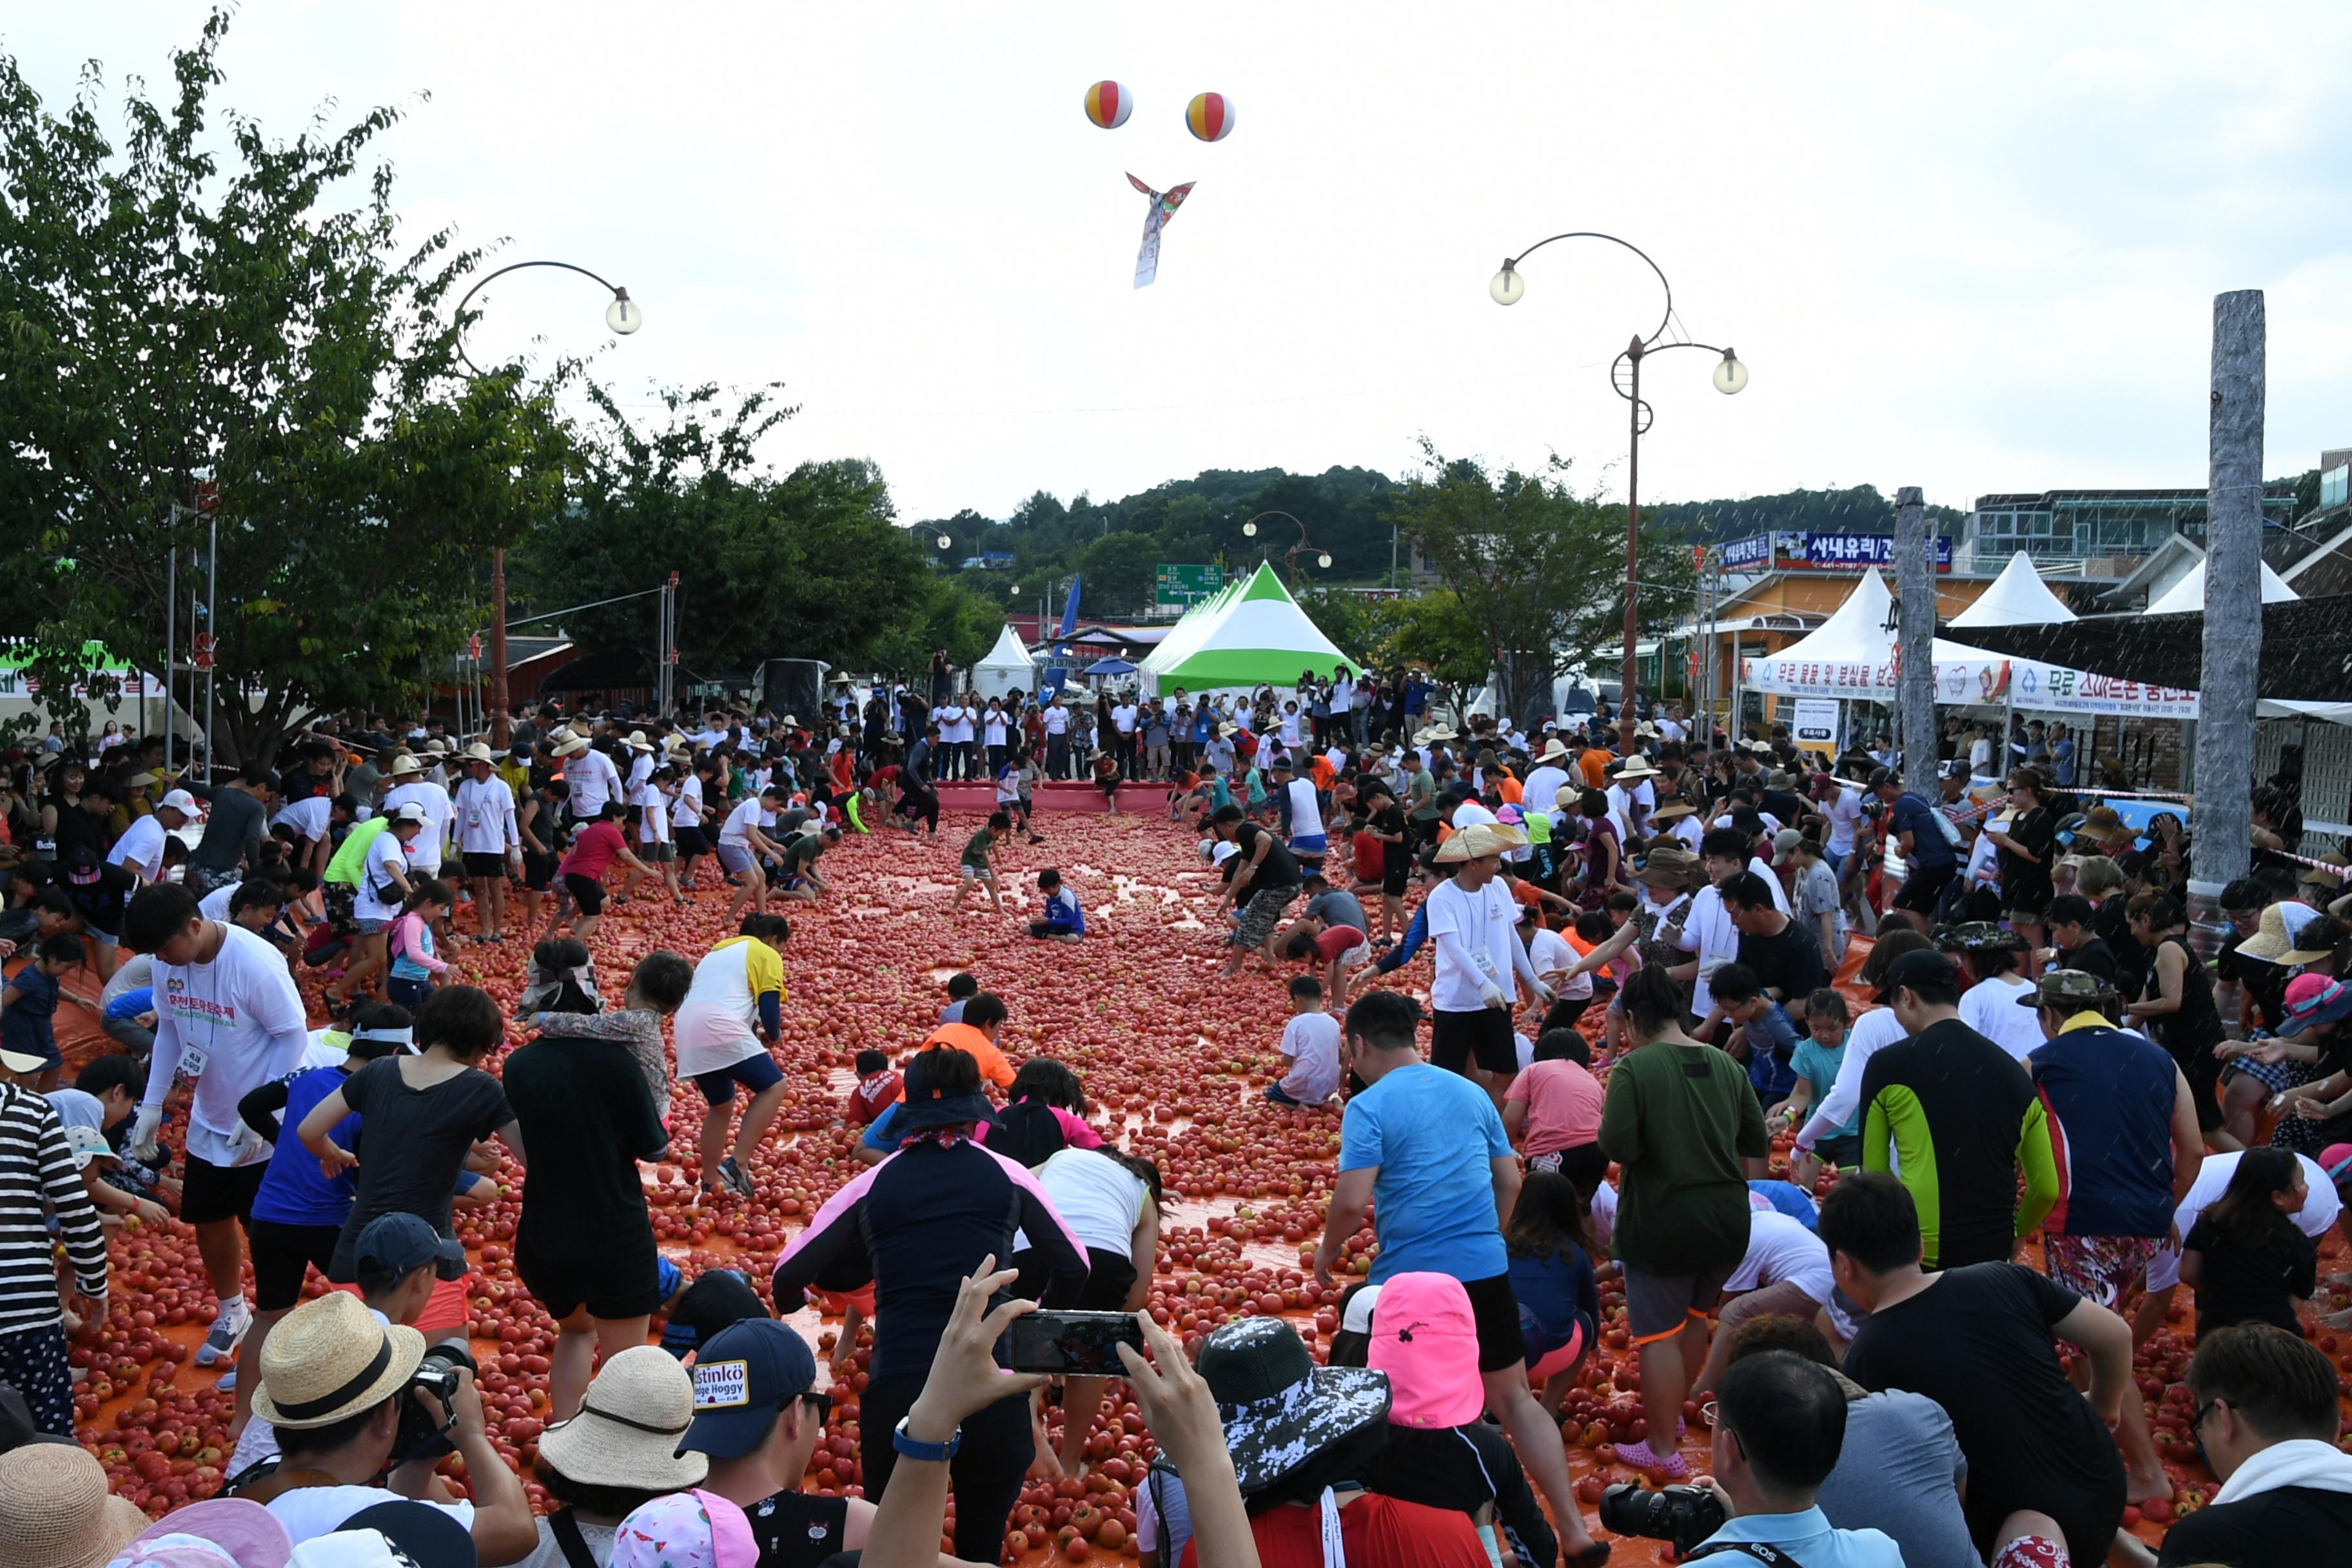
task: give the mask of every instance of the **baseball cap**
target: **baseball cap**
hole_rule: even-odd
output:
[[[1939,776],[1946,779],[1967,779],[1972,776],[1971,766],[1966,759],[1955,758],[1943,763],[1939,769]]]
[[[785,1403],[814,1387],[816,1373],[814,1352],[799,1333],[786,1324],[766,1318],[742,1320],[724,1330],[703,1344],[693,1369],[695,1418],[678,1446],[678,1452],[699,1452],[717,1459],[740,1458],[762,1442]]]
[[[1873,769],[1867,779],[1868,787],[1874,789],[1890,785],[1899,785],[1900,780],[1892,769],[1882,765]]]
[[[66,853],[67,879],[77,885],[89,885],[100,881],[103,875],[100,857],[87,845],[76,845]]]
[[[174,809],[188,816],[193,817],[200,815],[200,809],[194,796],[183,789],[173,789],[166,794],[157,804],[159,809]]]
[[[413,1214],[398,1212],[379,1215],[361,1231],[355,1248],[354,1262],[359,1274],[402,1276],[432,1262],[440,1279],[457,1279],[464,1276],[467,1263],[462,1244],[452,1238],[443,1238],[429,1222]]]
[[[390,815],[389,819],[393,824],[412,823],[422,826],[428,820],[425,809],[422,805],[411,802],[398,806]]]
[[[1922,950],[1903,954],[1886,970],[1881,994],[1891,999],[1899,988],[1939,982],[1955,988],[1960,984],[1958,971],[1948,958],[1937,952]]]

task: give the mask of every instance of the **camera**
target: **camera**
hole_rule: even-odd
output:
[[[463,1340],[455,1338],[430,1346],[403,1392],[390,1463],[394,1466],[421,1458],[436,1458],[456,1451],[448,1435],[457,1424],[454,1404],[459,1384],[459,1369],[474,1373],[478,1370]],[[428,1402],[438,1406],[437,1414],[428,1406]]]
[[[1696,1486],[1675,1485],[1649,1491],[1633,1483],[1619,1483],[1605,1489],[1599,1507],[1601,1526],[1613,1533],[1669,1542],[1678,1556],[1685,1555],[1721,1529],[1729,1518],[1720,1501],[1707,1489]]]

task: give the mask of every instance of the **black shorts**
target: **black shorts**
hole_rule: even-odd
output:
[[[467,851],[461,854],[465,870],[469,878],[489,879],[502,877],[508,861],[503,855],[496,852],[477,852]]]
[[[563,873],[562,879],[582,915],[593,918],[601,914],[605,900],[605,893],[601,879],[574,873]]]
[[[1496,1372],[1526,1362],[1526,1349],[1519,1310],[1507,1273],[1462,1283],[1469,1300],[1478,1340],[1478,1368],[1483,1373]]]
[[[674,826],[673,836],[677,853],[681,858],[709,853],[709,845],[703,829],[699,826],[677,825]]]
[[[288,1311],[300,1301],[308,1268],[315,1267],[325,1279],[341,1230],[340,1225],[308,1226],[257,1219],[250,1224],[250,1249],[256,1285],[256,1308],[262,1311]]]
[[[643,1279],[633,1285],[621,1271],[602,1263],[586,1268],[518,1260],[516,1272],[539,1304],[559,1323],[583,1306],[593,1320],[622,1321],[651,1314],[659,1309],[662,1299],[656,1269],[646,1267]]]
[[[1471,1063],[1489,1073],[1510,1075],[1517,1072],[1517,1055],[1510,1012],[1500,1007],[1484,1007],[1466,1012],[1436,1011],[1433,1018],[1431,1062],[1436,1067],[1465,1076]]]
[[[1113,1312],[1125,1311],[1137,1275],[1131,1261],[1118,1254],[1088,1247],[1089,1273],[1075,1300],[1060,1306],[1060,1310]],[[1033,1300],[1041,1300],[1051,1278],[1045,1253],[1035,1248],[1025,1248],[1013,1256],[1008,1265],[1020,1274],[1013,1287],[1013,1294]]]
[[[524,854],[524,885],[530,890],[543,892],[550,889],[559,863],[556,856],[547,852],[536,852],[526,850]]]
[[[180,1219],[192,1226],[232,1219],[247,1220],[268,1164],[264,1162],[236,1167],[219,1167],[193,1153],[187,1154]]]
[[[1406,846],[1401,845],[1387,846],[1381,881],[1381,891],[1386,896],[1402,898],[1407,891],[1412,868]]]

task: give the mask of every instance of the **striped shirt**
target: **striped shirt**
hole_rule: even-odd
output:
[[[0,1083],[0,1336],[54,1327],[62,1321],[47,1216],[50,1205],[57,1213],[82,1295],[102,1298],[108,1285],[108,1258],[104,1235],[81,1176],[68,1155],[64,1131],[52,1106],[42,1094]]]

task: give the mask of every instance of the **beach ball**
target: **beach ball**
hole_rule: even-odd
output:
[[[1196,139],[1212,142],[1223,139],[1233,128],[1235,111],[1232,100],[1221,93],[1204,92],[1192,98],[1186,110],[1186,124]]]
[[[1085,107],[1087,117],[1099,129],[1117,129],[1127,121],[1132,108],[1131,96],[1119,83],[1108,79],[1096,82],[1086,90]]]

